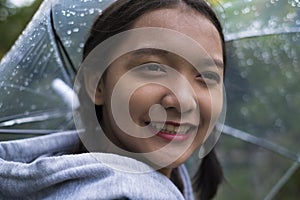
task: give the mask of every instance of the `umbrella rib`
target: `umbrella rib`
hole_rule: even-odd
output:
[[[224,125],[222,131],[225,134],[242,140],[247,142],[261,147],[265,149],[273,152],[278,154],[282,156],[290,159],[296,162],[300,163],[300,159],[299,155],[298,155],[279,145],[266,140],[262,138],[260,138],[245,132],[234,128],[227,125]]]
[[[61,110],[54,110],[56,111],[52,111],[40,114],[32,114],[36,116],[30,116],[22,117],[22,115],[15,119],[8,119],[0,122],[0,127],[8,127],[19,124],[29,123],[38,122],[54,118],[58,118],[62,116],[65,116],[66,114],[65,112],[61,112]]]
[[[297,162],[295,162],[286,172],[277,183],[271,190],[267,195],[264,200],[272,200],[279,191],[286,183],[296,171],[299,168],[300,164]]]
[[[59,54],[62,60],[63,61],[62,57],[65,56],[68,62],[71,67],[72,71],[74,74],[75,75],[77,71],[68,53],[63,44],[63,43],[60,38],[55,28],[54,23],[53,15],[53,11],[51,8],[50,13],[50,23],[52,32],[54,35],[54,40],[58,42],[58,46],[57,48],[59,52]],[[69,71],[70,70],[66,70],[70,77],[72,77],[72,76]]]
[[[0,129],[0,134],[20,134],[37,135],[44,135],[48,134],[55,133],[62,131],[63,130],[44,130],[40,129],[42,130],[36,129]]]
[[[268,29],[262,30],[252,30],[244,31],[236,33],[226,34],[226,39],[225,37],[226,42],[232,42],[230,41],[245,39],[259,37],[264,36],[268,36],[282,34],[288,34],[299,33],[300,31],[300,27],[292,27],[284,29],[280,29],[266,30]]]

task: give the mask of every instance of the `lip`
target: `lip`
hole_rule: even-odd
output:
[[[159,121],[151,121],[154,123],[163,123],[167,125],[180,126],[184,126],[182,125],[189,126],[192,128],[195,128],[196,126],[196,125],[189,123],[185,123],[187,122],[182,123],[171,121],[167,121],[163,122]],[[151,122],[146,122],[146,124],[148,124]]]
[[[169,142],[173,141],[174,142],[183,142],[189,139],[191,135],[189,132],[193,129],[194,126],[188,123],[182,123],[182,124],[175,122],[168,121],[164,123],[167,125],[179,126],[178,127],[183,125],[188,126],[190,126],[190,130],[187,133],[179,133],[173,134],[175,133],[170,133],[162,131],[158,131],[158,130],[151,126],[148,126],[148,127],[150,130],[152,132],[157,136]]]
[[[170,141],[179,142],[183,142],[189,139],[190,135],[191,134],[182,134],[178,133],[176,134],[172,134],[160,131],[157,134],[156,132],[156,136],[157,136],[165,140]]]

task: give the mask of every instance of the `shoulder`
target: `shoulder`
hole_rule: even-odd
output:
[[[0,183],[6,183],[1,186],[2,198],[20,198],[25,195],[31,198],[64,198],[117,199],[121,198],[136,199],[184,199],[180,192],[169,179],[154,170],[145,164],[136,160],[126,157],[113,154],[99,153],[90,153],[70,154],[66,153],[80,142],[77,135],[69,132],[19,141],[5,142],[0,144]]]

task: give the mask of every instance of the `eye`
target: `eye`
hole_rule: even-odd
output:
[[[197,76],[197,80],[198,79],[207,85],[219,84],[221,80],[221,79],[219,74],[215,72],[207,71],[208,72],[203,72]]]
[[[162,65],[158,63],[147,63],[142,65],[141,65],[137,67],[137,70],[145,72],[156,73],[165,73],[166,71],[165,67]]]

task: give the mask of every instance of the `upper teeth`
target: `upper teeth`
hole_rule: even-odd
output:
[[[156,123],[152,122],[150,125],[154,128],[158,130],[158,131],[162,131],[171,133],[175,134],[176,133],[184,134],[187,133],[190,128],[190,126],[184,125],[176,126],[168,124],[160,123]]]

